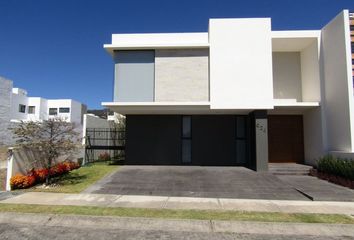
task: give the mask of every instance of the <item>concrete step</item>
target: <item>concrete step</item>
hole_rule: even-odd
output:
[[[296,164],[283,164],[279,163],[281,164],[269,164],[269,172],[275,175],[309,175],[310,169],[312,168],[311,166]]]

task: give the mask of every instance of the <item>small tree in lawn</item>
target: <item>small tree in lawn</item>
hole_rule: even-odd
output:
[[[15,127],[11,129],[17,138],[17,142],[19,146],[40,152],[44,159],[43,163],[48,172],[46,179],[46,184],[50,184],[50,176],[49,172],[53,162],[61,155],[66,154],[71,154],[77,150],[78,138],[78,132],[75,131],[75,124],[65,121],[65,119],[57,118],[41,121],[43,122],[33,121],[22,121]]]

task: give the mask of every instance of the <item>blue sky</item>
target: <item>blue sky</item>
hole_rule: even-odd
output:
[[[30,96],[40,96],[48,98],[72,98],[87,104],[89,108],[101,108],[100,103],[104,101],[111,101],[113,90],[113,63],[109,55],[103,50],[102,45],[110,42],[112,33],[154,32],[179,32],[208,31],[208,18],[233,17],[272,17],[272,30],[315,29],[321,28],[343,9],[354,9],[354,0],[232,0],[208,0],[204,1],[194,0],[129,0],[123,1],[115,0],[0,0],[0,75],[13,80],[15,86],[27,89]]]

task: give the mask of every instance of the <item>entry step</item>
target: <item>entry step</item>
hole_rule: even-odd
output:
[[[293,163],[270,163],[269,166],[269,172],[275,175],[309,175],[310,171],[311,168],[312,170],[312,166],[305,165]]]

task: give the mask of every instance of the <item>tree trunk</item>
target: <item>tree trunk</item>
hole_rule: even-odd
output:
[[[46,185],[49,185],[50,183],[50,172],[52,161],[52,160],[50,157],[48,160],[47,169],[48,173],[46,177]]]

